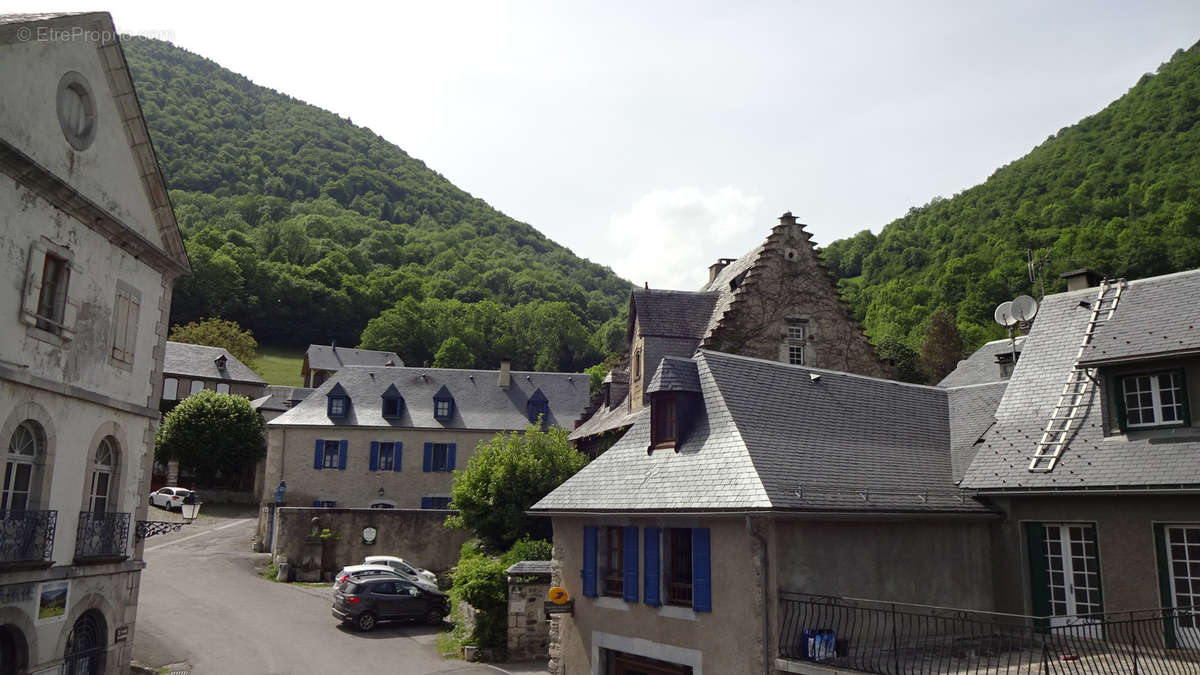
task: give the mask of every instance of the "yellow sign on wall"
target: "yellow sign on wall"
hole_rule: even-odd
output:
[[[567,591],[563,588],[559,587],[551,587],[548,592],[548,599],[555,604],[563,604],[567,602],[569,598]]]

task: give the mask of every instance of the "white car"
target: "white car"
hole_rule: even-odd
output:
[[[164,508],[168,510],[180,509],[184,498],[193,492],[190,490],[178,487],[165,487],[149,494],[149,500],[150,505]]]
[[[376,555],[364,557],[364,564],[373,565],[386,565],[410,580],[421,580],[436,588],[439,584],[436,575],[428,570],[415,566],[401,558],[393,556]]]

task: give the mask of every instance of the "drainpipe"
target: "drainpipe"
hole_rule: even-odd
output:
[[[762,638],[762,669],[763,675],[771,675],[770,645],[769,636],[769,618],[768,567],[767,544],[766,539],[758,534],[753,528],[751,516],[747,515],[745,521],[747,534],[757,540],[760,545],[760,549],[762,576],[761,590],[762,610],[761,624]]]

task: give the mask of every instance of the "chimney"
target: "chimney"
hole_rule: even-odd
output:
[[[709,266],[709,282],[713,282],[716,278],[722,270],[736,259],[730,258],[719,258],[715,264]]]
[[[796,219],[790,211],[788,211],[781,215],[779,219],[779,223],[781,226],[792,225],[796,225],[797,223]]]
[[[499,378],[498,385],[502,388],[509,388],[511,381],[511,375],[510,371],[511,367],[511,361],[507,358],[501,358],[500,363]]]
[[[1082,268],[1061,274],[1060,278],[1066,279],[1067,283],[1067,292],[1075,291],[1098,286],[1103,279],[1103,275],[1090,269]]]

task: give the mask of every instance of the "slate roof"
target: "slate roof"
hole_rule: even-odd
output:
[[[584,422],[570,433],[568,438],[573,441],[612,430],[627,427],[633,423],[634,419],[631,409],[630,399],[627,394],[621,401],[611,407],[601,406]]]
[[[950,441],[953,479],[957,482],[961,480],[974,457],[978,442],[995,422],[995,413],[1007,386],[1007,381],[1003,381],[957,387],[949,389]]]
[[[704,337],[711,314],[718,299],[718,293],[649,289],[635,289],[631,295],[631,321],[636,316],[642,336],[691,338],[698,341]]]
[[[348,366],[339,370],[302,402],[270,422],[268,426],[290,426],[371,427],[500,430],[524,430],[528,424],[527,401],[539,387],[548,400],[547,423],[570,429],[585,410],[588,402],[589,380],[587,374],[512,371],[510,386],[506,389],[498,386],[498,371],[395,367]],[[327,414],[327,394],[339,385],[350,396],[351,404],[345,417],[331,420]],[[393,384],[405,401],[400,418],[382,418],[382,395]],[[453,418],[443,421],[434,418],[434,395],[444,388],[455,400]]]
[[[260,385],[268,384],[252,370],[233,356],[223,348],[168,341],[164,353],[164,377],[179,376]],[[216,361],[221,355],[226,357],[226,367],[223,372],[217,368]]]
[[[1102,394],[1092,387],[1089,407],[1052,472],[1031,472],[1027,469],[1043,429],[1056,404],[1083,337],[1091,311],[1079,303],[1095,300],[1097,288],[1046,296],[996,413],[996,423],[985,435],[960,485],[986,492],[1020,492],[1034,490],[1081,490],[1115,487],[1157,488],[1167,489],[1184,485],[1200,485],[1200,430],[1193,428],[1139,431],[1104,436]],[[1161,338],[1131,329],[1125,316],[1144,317],[1152,310],[1156,321],[1173,326],[1187,326],[1178,317],[1191,317],[1192,325],[1200,322],[1200,305],[1191,298],[1197,273],[1191,272],[1130,282],[1117,306],[1109,336],[1119,332],[1146,346],[1138,348],[1155,354]],[[1172,335],[1186,335],[1176,328]],[[1178,291],[1164,287],[1178,285]]]
[[[945,388],[988,383],[1006,380],[996,361],[997,355],[1011,353],[1012,345],[1008,338],[987,342],[975,352],[957,364],[955,369],[940,381],[937,385]],[[1015,338],[1018,355],[1023,348],[1025,336]]]
[[[1099,364],[1147,358],[1161,358],[1179,355],[1200,353],[1200,312],[1176,311],[1164,311],[1164,308],[1200,308],[1200,269],[1127,283],[1112,319],[1098,324],[1091,343],[1086,349],[1081,362],[1085,364]]]
[[[987,507],[954,488],[951,472],[947,392],[941,389],[702,350],[695,358],[703,405],[676,451],[658,449],[649,454],[649,408],[637,412],[632,428],[614,446],[532,507],[536,512],[714,511],[747,510],[882,513],[991,513]]]
[[[552,572],[552,561],[520,561],[507,568],[506,573],[511,576],[526,575],[550,575]]]
[[[306,352],[306,360],[309,368],[313,370],[335,371],[345,366],[353,365],[368,366],[404,366],[402,359],[395,352],[356,349],[326,345],[310,344]]]
[[[715,331],[726,314],[732,306],[736,290],[731,284],[734,280],[747,275],[754,264],[766,249],[766,244],[764,243],[732,262],[720,271],[716,277],[701,288],[702,292],[714,292],[718,294],[717,300],[708,320],[702,339],[707,340]],[[738,289],[743,284],[739,280]]]
[[[101,12],[66,12],[64,13],[22,13],[0,14],[0,24],[11,24],[53,20],[71,17],[79,17],[93,15],[100,15],[107,16],[107,13]]]
[[[276,411],[286,411],[307,397],[314,390],[310,388],[269,385],[267,389],[268,394],[261,398],[255,399],[252,403],[256,409],[260,409]]]
[[[694,392],[699,393],[701,390],[696,363],[693,359],[687,359],[675,357],[664,357],[646,388],[647,393],[677,391]]]

